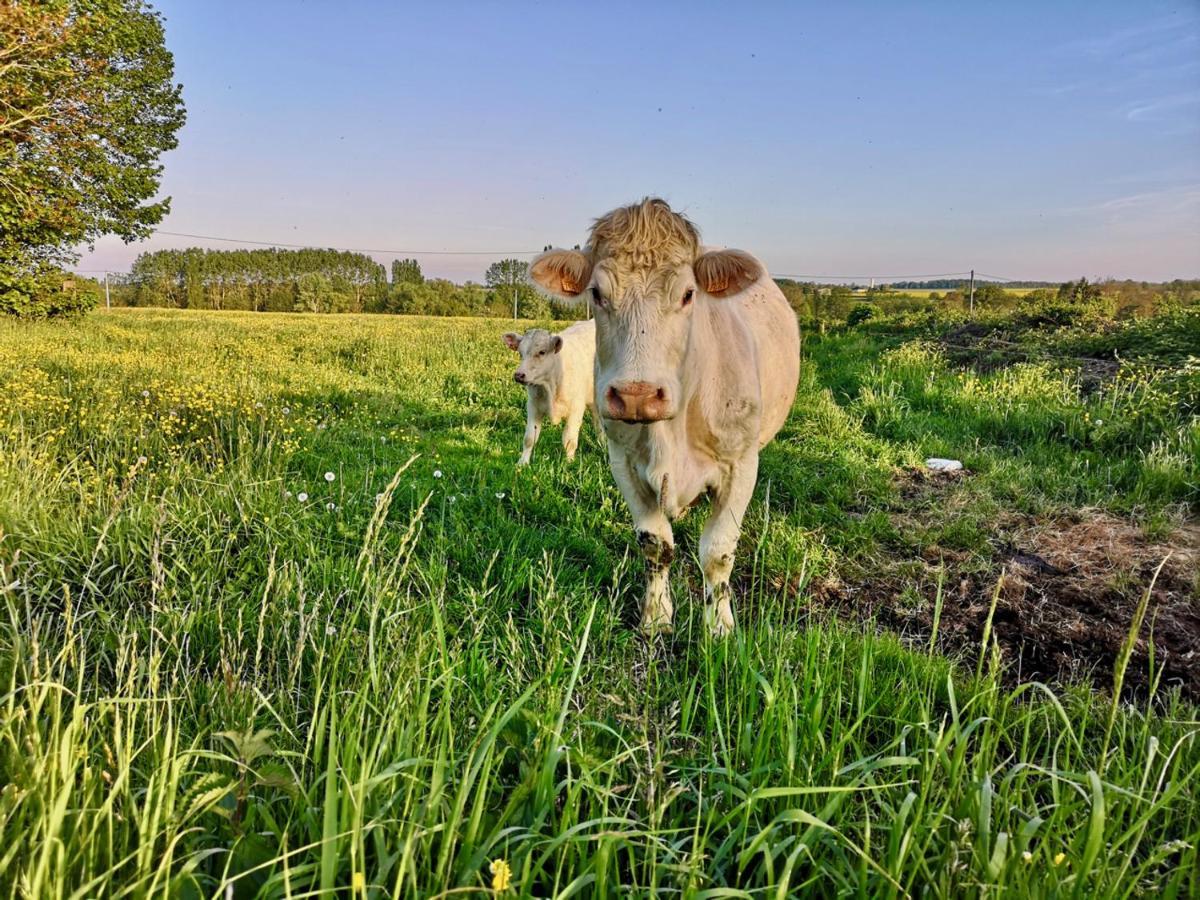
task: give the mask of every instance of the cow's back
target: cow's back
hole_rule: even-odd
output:
[[[766,272],[765,267],[763,276],[738,297],[744,320],[755,339],[762,408],[759,445],[763,446],[774,438],[785,422],[793,404],[798,384],[800,339],[796,316],[779,288]]]

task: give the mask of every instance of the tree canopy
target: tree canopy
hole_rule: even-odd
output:
[[[173,84],[174,60],[165,46],[162,18],[142,0],[0,0],[0,307],[15,311],[45,288],[52,269],[77,259],[75,247],[109,233],[130,241],[146,237],[169,210],[169,198],[155,199],[162,170],[159,157],[176,145],[176,134],[186,118],[179,84]]]

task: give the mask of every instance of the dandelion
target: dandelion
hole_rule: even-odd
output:
[[[1032,862],[1033,858],[1033,854],[1027,850],[1022,852],[1022,857],[1023,861],[1028,864]]]
[[[324,479],[328,482],[332,483],[336,478],[335,474],[331,471],[327,471],[324,475]]]
[[[1053,862],[1056,867],[1061,865],[1066,859],[1065,853],[1060,852],[1054,857]]]
[[[297,500],[302,503],[308,501],[308,494],[305,492],[300,492],[297,496]]]
[[[254,405],[256,409],[262,409],[264,408],[262,402],[258,401],[256,401]]]
[[[328,624],[326,627],[325,632],[327,636],[331,636],[335,635],[337,631],[336,627],[332,624]]]
[[[382,443],[386,444],[387,442],[387,437],[385,436],[381,436],[380,439],[380,443]]]
[[[443,472],[439,469],[435,469],[433,472],[433,476],[435,479],[439,479],[443,477]]]
[[[290,498],[292,497],[292,492],[289,490],[285,490],[285,498],[291,499]]]
[[[512,871],[508,863],[502,859],[497,859],[490,862],[490,871],[492,875],[492,889],[496,892],[505,892],[509,887],[511,879]]]
[[[148,461],[146,456],[142,455],[138,457],[137,461],[139,465],[145,465]]]
[[[149,398],[150,394],[149,390],[143,390],[142,393],[143,398]]]
[[[497,500],[502,500],[505,498],[506,494],[505,492],[496,492],[495,496]]]
[[[286,416],[290,414],[290,408],[285,406],[281,409],[282,415]]]
[[[326,507],[327,511],[335,511],[337,507],[335,503],[331,502],[327,502]]]

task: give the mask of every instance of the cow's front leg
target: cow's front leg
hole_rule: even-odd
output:
[[[618,444],[610,437],[608,444],[611,471],[631,513],[639,547],[646,564],[646,587],[641,609],[640,628],[647,634],[671,631],[674,611],[669,586],[669,568],[674,556],[674,543],[670,522],[659,506],[657,497],[634,470]]]
[[[522,453],[518,461],[518,465],[529,465],[534,447],[540,436],[543,416],[541,411],[531,398],[527,405],[527,422],[524,437]]]
[[[700,558],[704,576],[706,605],[705,620],[711,634],[716,637],[724,636],[734,629],[731,588],[729,582],[735,553],[745,512],[752,496],[756,480],[758,457],[756,450],[735,464],[730,473],[728,484],[714,498],[711,514],[704,527],[700,541]]]
[[[674,555],[673,537],[669,522],[664,515],[658,513],[657,517],[648,517],[640,521],[635,520],[638,541],[647,569],[646,589],[641,610],[640,629],[650,635],[672,631],[673,615],[673,605],[670,594],[669,571]]]
[[[578,445],[578,441],[584,410],[580,408],[571,412],[567,417],[564,427],[562,439],[565,452],[568,461],[574,460]]]

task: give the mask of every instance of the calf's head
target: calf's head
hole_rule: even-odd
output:
[[[506,346],[520,354],[520,362],[513,377],[518,384],[527,385],[547,385],[553,376],[559,353],[563,344],[562,338],[542,329],[531,329],[521,336],[512,332],[504,334],[502,338]]]
[[[595,221],[585,250],[550,250],[532,262],[529,277],[543,290],[556,298],[581,298],[591,305],[596,325],[596,389],[601,413],[608,418],[638,423],[666,420],[678,414],[696,307],[735,295],[758,279],[763,271],[755,259],[742,251],[726,250],[702,253],[697,228],[660,199],[650,198],[637,204],[616,209]],[[718,343],[710,352],[721,352]]]

